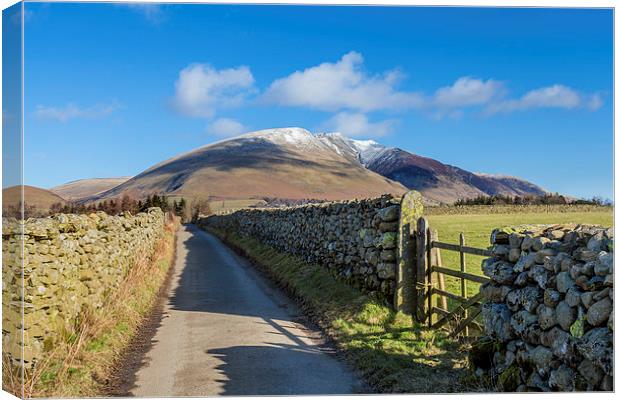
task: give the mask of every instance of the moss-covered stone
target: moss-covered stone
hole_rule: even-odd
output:
[[[497,385],[500,390],[504,392],[515,392],[521,381],[520,374],[520,369],[515,363],[507,368],[498,376]]]
[[[401,212],[398,231],[398,259],[395,284],[396,288],[394,302],[397,309],[409,314],[413,312],[411,306],[414,302],[413,277],[412,254],[409,254],[409,243],[410,233],[414,231],[418,219],[422,217],[424,210],[422,195],[415,190],[411,190],[404,195],[401,201]]]
[[[524,225],[493,230],[491,241],[494,245],[493,257],[483,261],[483,272],[497,282],[497,272],[489,266],[503,265],[507,272],[519,273],[515,279],[502,280],[502,284],[509,292],[504,296],[496,295],[483,284],[482,291],[485,300],[481,309],[485,335],[495,335],[503,340],[506,347],[495,350],[491,360],[492,342],[484,340],[474,344],[469,358],[478,376],[484,370],[486,374],[496,377],[497,388],[502,391],[540,390],[544,391],[605,390],[602,375],[612,370],[613,280],[613,253],[606,252],[613,241],[613,231],[600,226],[581,224],[558,224],[554,225]],[[499,310],[506,311],[502,324],[497,325]],[[519,257],[512,257],[508,248],[521,252]],[[498,327],[506,326],[507,320],[510,328],[500,331]]]
[[[397,233],[395,232],[385,232],[380,238],[380,247],[383,249],[393,249],[397,247]]]
[[[404,195],[401,202],[401,206],[400,225],[402,226],[407,224],[411,224],[415,225],[417,219],[423,215],[424,208],[422,195],[418,191],[412,190]]]
[[[377,198],[349,201],[329,202],[288,207],[261,209],[242,209],[229,214],[215,215],[199,219],[196,224],[202,228],[232,233],[254,238],[262,243],[330,269],[337,278],[367,293],[379,291],[382,298],[393,300],[395,287],[395,273],[393,265],[396,261],[394,250],[398,244],[398,221],[400,214],[400,203],[389,194]],[[380,261],[386,265],[377,268]]]
[[[53,349],[58,341],[70,336],[74,330],[81,312],[87,308],[96,312],[102,306],[105,299],[118,286],[132,266],[138,261],[152,254],[155,243],[163,235],[164,215],[158,207],[136,215],[109,216],[102,212],[85,215],[60,214],[47,218],[32,219],[19,223],[14,220],[3,219],[3,266],[3,339],[9,360],[22,363],[29,369],[43,356],[43,352]],[[22,334],[24,348],[28,350],[21,353]],[[25,254],[22,261],[21,252],[22,248]]]
[[[570,331],[571,335],[577,338],[581,338],[584,334],[584,330],[585,316],[581,309],[579,309],[578,313],[577,318],[574,323],[570,326]]]

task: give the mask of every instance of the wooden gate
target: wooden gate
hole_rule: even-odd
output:
[[[458,245],[438,241],[438,233],[429,226],[425,217],[418,219],[416,229],[413,233],[415,244],[415,260],[411,260],[415,266],[415,316],[417,321],[426,324],[432,329],[449,328],[454,336],[463,333],[466,337],[470,335],[469,328],[475,326],[478,333],[480,329],[475,321],[481,311],[480,304],[482,297],[480,293],[471,297],[467,296],[467,282],[472,281],[480,284],[488,282],[488,278],[467,272],[466,254],[489,257],[493,254],[489,250],[466,246],[464,234],[460,234]],[[441,250],[450,251],[459,253],[460,264],[458,268],[449,268],[442,265]],[[460,294],[446,289],[444,274],[460,280]],[[454,307],[448,308],[448,299],[457,305]]]

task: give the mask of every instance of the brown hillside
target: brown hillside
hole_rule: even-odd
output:
[[[410,188],[418,190],[429,200],[450,204],[457,200],[484,196],[503,195],[508,196],[541,195],[546,194],[543,189],[531,183],[517,178],[501,177],[485,174],[475,174],[457,167],[445,164],[433,159],[421,156],[398,149],[389,149],[385,154],[369,163],[368,168],[382,175],[399,182]]]
[[[400,195],[406,191],[404,186],[367,169],[358,162],[338,153],[309,132],[300,128],[283,128],[259,131],[209,145],[160,163],[118,186],[105,192],[90,197],[86,201],[99,201],[106,198],[115,198],[125,194],[139,198],[155,193],[196,198],[245,199],[267,197],[290,199],[320,199],[333,200],[374,197],[386,193]]]
[[[84,198],[92,196],[111,189],[123,183],[132,177],[116,177],[114,178],[101,178],[83,179],[74,181],[51,188],[50,190],[68,201],[78,201]]]
[[[25,204],[28,206],[33,206],[40,211],[48,211],[53,204],[58,203],[65,204],[66,202],[63,198],[48,190],[32,186],[24,185],[24,194]],[[3,205],[3,211],[7,210],[10,206],[18,207],[21,197],[21,186],[13,186],[8,188],[3,189],[2,193]]]
[[[400,183],[408,188],[420,191],[428,204],[441,203],[452,203],[460,199],[497,195],[512,196],[539,196],[547,193],[544,189],[530,182],[514,177],[475,173],[400,149],[387,147],[371,140],[352,140],[338,133],[320,134],[322,140],[330,144],[341,153],[356,158],[369,169],[383,176]]]

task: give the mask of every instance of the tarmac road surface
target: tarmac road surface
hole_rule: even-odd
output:
[[[304,323],[295,305],[275,287],[258,274],[248,262],[235,254],[215,237],[191,225],[185,225],[178,231],[176,261],[161,320],[147,351],[133,375],[127,395],[152,397],[167,396],[338,394],[357,393],[363,390],[363,384],[323,341],[319,332]]]

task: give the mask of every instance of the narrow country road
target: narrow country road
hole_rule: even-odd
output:
[[[181,227],[178,235],[176,264],[162,318],[149,349],[132,379],[132,385],[127,388],[130,395],[155,397],[168,396],[259,395],[326,394],[341,394],[359,392],[361,384],[352,372],[321,342],[319,333],[299,323],[295,305],[276,288],[259,276],[246,261],[240,258],[213,236],[191,225]]]

